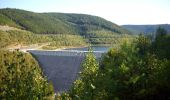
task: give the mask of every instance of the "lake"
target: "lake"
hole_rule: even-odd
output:
[[[112,47],[106,46],[91,46],[92,50],[95,51],[99,51],[106,52]],[[89,47],[82,47],[78,48],[73,48],[63,49],[66,50],[73,50],[84,51],[88,51]]]

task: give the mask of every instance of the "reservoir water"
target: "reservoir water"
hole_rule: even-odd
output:
[[[112,47],[106,46],[91,46],[91,49],[94,51],[99,51],[106,52]],[[66,50],[71,50],[84,51],[88,51],[89,47],[82,47],[78,48],[73,48],[63,49]]]

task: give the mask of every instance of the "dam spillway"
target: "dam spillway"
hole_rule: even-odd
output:
[[[31,53],[33,55],[40,65],[42,69],[45,76],[47,76],[48,81],[50,81],[53,83],[54,89],[56,93],[61,92],[68,91],[71,87],[73,82],[78,78],[78,74],[80,71],[81,67],[80,67],[85,57],[85,55],[89,52],[87,51],[66,50],[57,51],[43,50],[28,50],[27,52]],[[93,52],[97,59],[98,57],[98,59],[106,52],[97,51],[95,51]]]

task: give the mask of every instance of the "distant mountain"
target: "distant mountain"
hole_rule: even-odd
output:
[[[122,27],[130,31],[135,34],[144,33],[144,34],[151,33],[155,33],[156,30],[159,26],[167,30],[168,33],[170,33],[170,24],[158,24],[156,25],[122,25]]]
[[[2,24],[20,28],[25,29],[32,32],[42,34],[77,34],[86,35],[86,33],[92,31],[96,31],[103,30],[119,34],[123,34],[125,33],[129,34],[130,32],[119,26],[111,22],[99,17],[95,16],[88,15],[82,14],[75,14],[57,13],[36,13],[28,11],[23,10],[6,8],[7,9],[0,9],[0,22],[1,26]]]

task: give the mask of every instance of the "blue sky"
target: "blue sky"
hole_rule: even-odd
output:
[[[16,8],[37,12],[55,12],[74,13],[80,13],[94,15],[102,17],[115,23],[120,25],[127,24],[170,24],[170,0],[0,0],[0,8]]]

